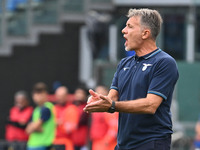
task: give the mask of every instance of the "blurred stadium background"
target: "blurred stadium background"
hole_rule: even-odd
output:
[[[177,60],[180,74],[180,77],[174,94],[173,115],[175,131],[179,131],[188,137],[194,137],[194,128],[195,124],[198,119],[200,111],[200,30],[200,0],[109,0],[0,0],[0,78],[0,139],[4,138],[5,120],[8,115],[9,108],[13,105],[13,96],[16,91],[23,89],[30,92],[34,83],[41,81],[47,83],[52,93],[55,85],[60,83],[68,86],[72,92],[79,83],[85,83],[90,89],[100,84],[110,85],[114,71],[119,60],[129,54],[125,53],[123,44],[124,40],[121,33],[121,29],[125,26],[126,18],[125,16],[129,8],[137,8],[144,7],[153,8],[159,10],[163,18],[164,22],[162,30],[157,43],[159,47],[170,54]]]

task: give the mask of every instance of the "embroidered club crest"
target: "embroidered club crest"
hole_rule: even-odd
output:
[[[147,67],[152,66],[152,64],[149,64],[143,63],[144,67],[143,65],[142,71],[144,71],[148,68]]]

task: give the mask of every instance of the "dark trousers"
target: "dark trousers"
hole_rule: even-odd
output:
[[[132,149],[126,149],[127,150],[170,150],[171,142],[171,136],[165,139],[159,140],[157,140],[151,141],[140,146],[136,148]],[[121,149],[116,146],[114,150],[125,150],[125,149]]]

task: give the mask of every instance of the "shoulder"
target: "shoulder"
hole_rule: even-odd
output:
[[[73,104],[69,104],[66,108],[65,110],[69,111],[76,110],[79,108]]]
[[[55,104],[54,107],[54,109],[58,110],[56,109],[62,109],[64,107],[58,104]]]
[[[175,59],[171,56],[165,52],[163,51],[162,51],[154,57],[155,61],[154,59],[154,73],[156,72],[160,74],[162,73],[165,74],[173,75],[175,78],[179,76],[178,69]]]
[[[34,108],[31,106],[29,106],[25,109],[27,109],[27,111],[33,111]]]
[[[55,106],[50,102],[45,102],[44,106],[49,108],[51,109]]]
[[[54,109],[54,105],[50,102],[46,102],[40,109],[41,109],[41,112],[50,112]]]
[[[175,59],[167,53],[163,51],[162,51],[158,54],[158,58],[157,56],[158,60],[160,60],[167,61],[176,63]]]
[[[74,116],[78,115],[79,110],[78,107],[72,104],[70,104],[64,109],[63,114],[64,112],[64,116],[69,117],[70,115]]]
[[[14,106],[11,108],[10,107],[10,112],[17,111],[19,110],[18,107]]]
[[[50,108],[49,108],[45,106],[44,106],[42,107],[41,108],[41,113],[50,113]]]
[[[129,57],[122,58],[119,64],[123,64],[133,59],[134,56],[127,56]]]
[[[15,106],[13,106],[9,111],[9,115],[14,115],[19,113],[19,109]]]
[[[32,113],[33,111],[33,107],[31,106],[26,107],[23,111],[23,113]]]
[[[175,59],[171,56],[165,52],[163,51],[162,51],[158,54],[157,55],[155,58],[155,61],[158,66],[163,67],[161,66],[166,67],[177,68],[177,65]]]
[[[51,109],[45,106],[44,106],[43,107],[42,106],[40,111],[41,115],[41,119],[42,117],[45,121],[46,119],[43,118],[49,118],[51,115]]]
[[[127,56],[129,57],[122,58],[118,65],[118,70],[120,68],[132,60],[134,56]]]

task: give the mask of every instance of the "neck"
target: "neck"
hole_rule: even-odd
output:
[[[149,41],[148,43],[144,43],[141,47],[135,50],[137,56],[140,57],[150,53],[157,49],[156,42],[154,41]]]
[[[63,106],[67,105],[67,102],[63,103],[58,104],[61,106]]]
[[[40,107],[42,107],[46,101],[44,101],[40,103],[37,105]]]
[[[27,106],[22,107],[18,108],[20,109],[20,111],[24,110]]]

